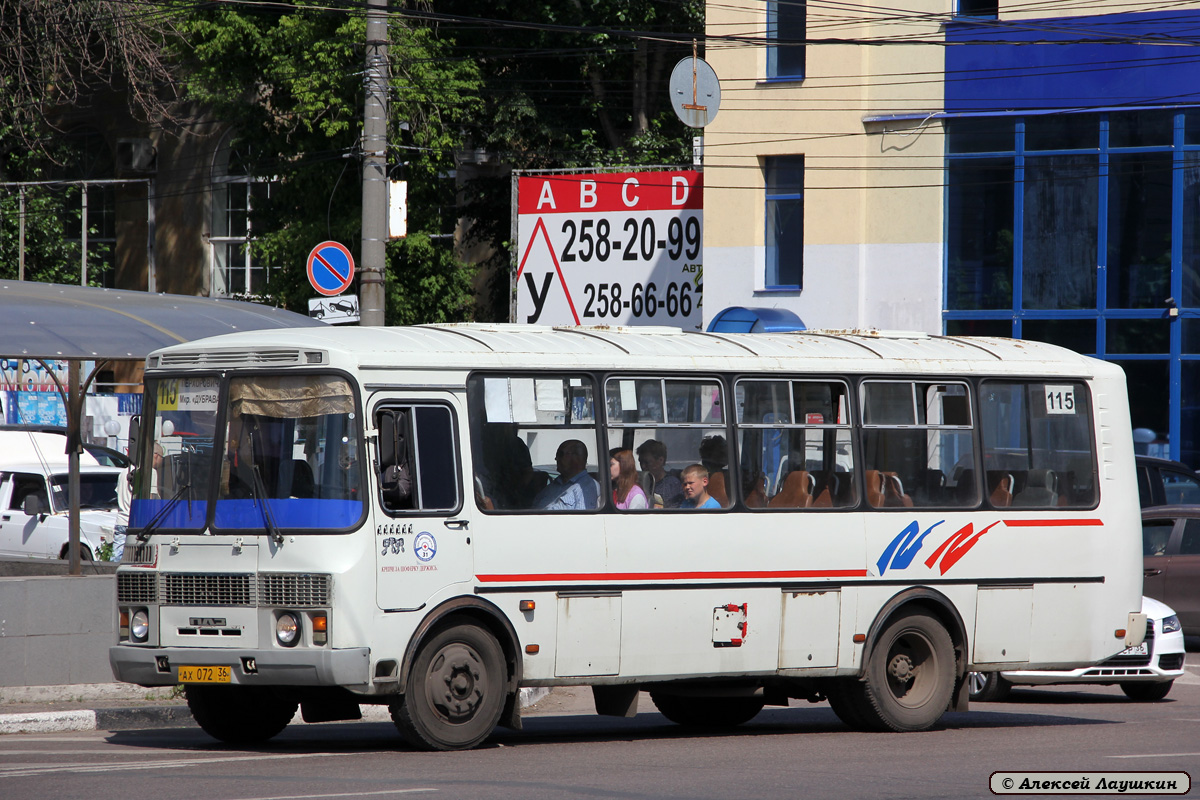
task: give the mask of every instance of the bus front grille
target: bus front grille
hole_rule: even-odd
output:
[[[174,606],[227,606],[313,608],[330,606],[332,576],[325,574],[291,573],[190,573],[129,571],[117,573],[117,599],[120,604],[159,604]]]
[[[118,603],[129,604],[153,603],[157,601],[157,574],[152,572],[117,572],[117,591]]]
[[[254,574],[190,573],[161,573],[161,602],[166,605],[208,606],[252,606],[256,604]]]
[[[306,607],[329,606],[329,596],[330,576],[313,574],[260,573],[259,578],[259,604],[265,606]]]

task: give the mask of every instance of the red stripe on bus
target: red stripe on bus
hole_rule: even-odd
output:
[[[864,568],[851,570],[812,570],[773,572],[690,572],[664,573],[589,573],[478,575],[477,579],[484,583],[509,581],[520,582],[533,582],[597,581],[604,582],[656,580],[741,579],[753,578],[762,579],[831,578],[865,577],[868,573]]]
[[[1040,527],[1085,526],[1104,526],[1102,519],[1056,519],[1034,520],[1025,519],[1017,520],[1006,520],[1004,522],[1006,526],[1013,527]]]

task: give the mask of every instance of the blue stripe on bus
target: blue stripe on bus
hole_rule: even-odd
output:
[[[335,499],[292,498],[268,500],[270,512],[275,526],[281,529],[342,529],[350,527],[359,521],[363,512],[362,501]],[[218,500],[213,526],[218,529],[262,529],[266,527],[262,504],[251,499]],[[180,499],[157,527],[166,528],[201,529],[204,525],[207,513],[207,503],[198,501],[187,502]],[[134,501],[131,506],[130,525],[136,529],[145,526],[170,501],[162,499]]]

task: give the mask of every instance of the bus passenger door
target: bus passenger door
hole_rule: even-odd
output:
[[[453,584],[472,579],[473,569],[470,541],[471,503],[462,485],[459,452],[459,403],[451,394],[422,394],[419,399],[407,394],[403,399],[379,401],[372,409],[372,421],[378,435],[374,475],[377,487],[374,493],[381,506],[375,517],[378,606],[386,610],[413,610],[437,600],[435,596]]]

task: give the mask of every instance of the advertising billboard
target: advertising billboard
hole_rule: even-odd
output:
[[[647,172],[525,175],[518,178],[516,322],[551,325],[663,325],[698,331],[702,328],[703,220],[702,173],[690,170]]]

